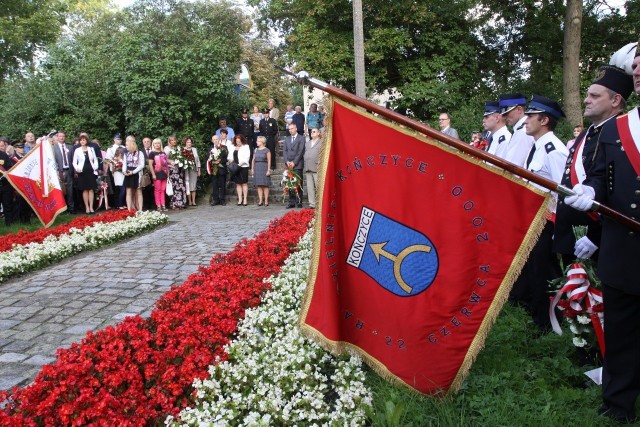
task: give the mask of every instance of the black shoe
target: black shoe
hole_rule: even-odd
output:
[[[604,402],[597,410],[598,415],[607,417],[617,422],[622,423],[630,424],[634,423],[639,419],[634,415],[628,415],[618,410],[614,409],[610,407]]]
[[[287,204],[286,209],[290,209],[295,208],[295,205],[288,205]]]
[[[298,209],[299,208],[302,208],[302,204],[297,204]]]

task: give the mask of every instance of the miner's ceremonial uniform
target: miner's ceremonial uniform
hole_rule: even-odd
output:
[[[511,292],[510,299],[514,302],[521,304],[530,312],[536,325],[543,330],[550,328],[548,282],[561,274],[555,254],[552,249],[553,235],[553,220],[548,220],[525,265]],[[529,152],[525,166],[528,170],[557,183],[561,181],[567,157],[568,151],[562,142],[554,135],[553,131],[548,131],[538,138]],[[558,120],[564,117],[564,113],[555,101],[534,95],[525,114],[538,114],[543,113]],[[536,184],[531,184],[537,187],[542,188]]]
[[[603,368],[603,409],[613,411],[613,417],[635,419],[634,405],[640,390],[640,341],[637,334],[640,329],[640,269],[638,265],[640,258],[640,233],[604,216],[598,266],[598,275],[603,284],[606,350]],[[592,187],[595,191],[595,200],[634,219],[640,219],[640,140],[640,116],[637,108],[604,125],[603,132],[618,132],[619,137],[602,140],[592,173],[584,180],[584,185]]]
[[[563,257],[563,263],[565,267],[575,260],[574,252],[576,240],[572,226],[588,226],[587,236],[591,242],[598,246],[600,245],[601,221],[599,214],[593,212],[587,213],[576,210],[566,205],[561,198],[557,204],[553,246],[554,251]],[[611,131],[608,135],[602,133],[604,122],[596,126],[592,125],[578,136],[574,145],[570,149],[561,183],[564,187],[571,188],[577,184],[582,183],[586,177],[592,170],[599,147],[599,142],[602,137],[611,138]]]
[[[602,387],[603,403],[597,412],[618,421],[631,422],[635,420],[635,403],[640,392],[640,272],[638,265],[640,258],[640,233],[607,217],[602,215],[602,231],[597,273],[603,284],[605,350],[603,365],[603,383]],[[640,114],[638,108],[608,121],[602,126],[600,139],[593,166],[583,183],[573,186],[575,195],[565,197],[565,203],[581,211],[588,211],[595,200],[633,219],[640,219]],[[634,79],[638,77],[640,51],[625,46],[612,57],[612,63],[623,65],[635,77],[625,74],[623,67],[604,66],[598,78],[606,80],[604,86],[625,98],[634,90]],[[640,95],[640,88],[635,86],[636,93]],[[621,61],[615,62],[616,56]]]

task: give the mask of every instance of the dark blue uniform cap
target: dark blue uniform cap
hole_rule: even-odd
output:
[[[496,113],[500,113],[500,109],[499,102],[497,101],[486,101],[485,103],[485,107],[483,117]]]
[[[532,114],[545,113],[553,117],[557,120],[559,120],[563,117],[566,117],[559,104],[555,101],[549,98],[544,97],[537,95],[533,95],[525,114]]]
[[[501,109],[501,114],[505,114],[514,109],[517,105],[525,106],[527,102],[526,97],[520,93],[513,93],[511,94],[501,94],[499,97],[499,105]]]

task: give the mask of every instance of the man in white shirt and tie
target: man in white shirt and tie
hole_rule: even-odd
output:
[[[488,138],[490,143],[488,152],[504,159],[503,155],[510,140],[512,135],[509,131],[504,121],[504,117],[500,113],[500,109],[498,101],[485,101],[485,111],[483,115],[483,127],[491,133]]]

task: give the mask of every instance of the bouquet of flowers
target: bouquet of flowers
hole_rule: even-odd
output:
[[[228,150],[225,145],[221,145],[219,149],[214,147],[211,151],[207,163],[207,171],[209,175],[214,175],[214,176],[218,174],[219,166],[219,160],[228,157]]]
[[[115,159],[103,159],[103,162],[108,164],[111,166],[112,172],[122,172],[123,166],[123,162],[121,159],[117,159],[113,158]]]
[[[601,284],[595,273],[594,261],[590,259],[579,259],[565,268],[565,276],[558,278],[551,282],[556,288],[556,295],[552,299],[550,315],[555,307],[559,309],[569,324],[570,331],[573,335],[573,343],[576,347],[591,350],[597,347],[593,344],[598,343],[601,353],[604,353],[603,314],[603,302]],[[573,230],[577,240],[586,235],[588,226],[574,226]],[[553,328],[556,333],[563,334],[553,314],[551,318]]]
[[[296,195],[298,204],[301,202],[301,178],[298,174],[292,167],[288,167],[288,169],[284,171],[283,176],[281,183],[283,187],[283,202],[286,201],[290,191],[294,191]]]
[[[485,151],[488,149],[489,145],[488,141],[486,139],[482,138],[481,138],[478,140],[473,142],[472,144],[474,147],[479,149]]]
[[[195,159],[191,150],[188,150],[183,147],[172,147],[169,152],[169,157],[177,167],[188,170],[195,168]]]

